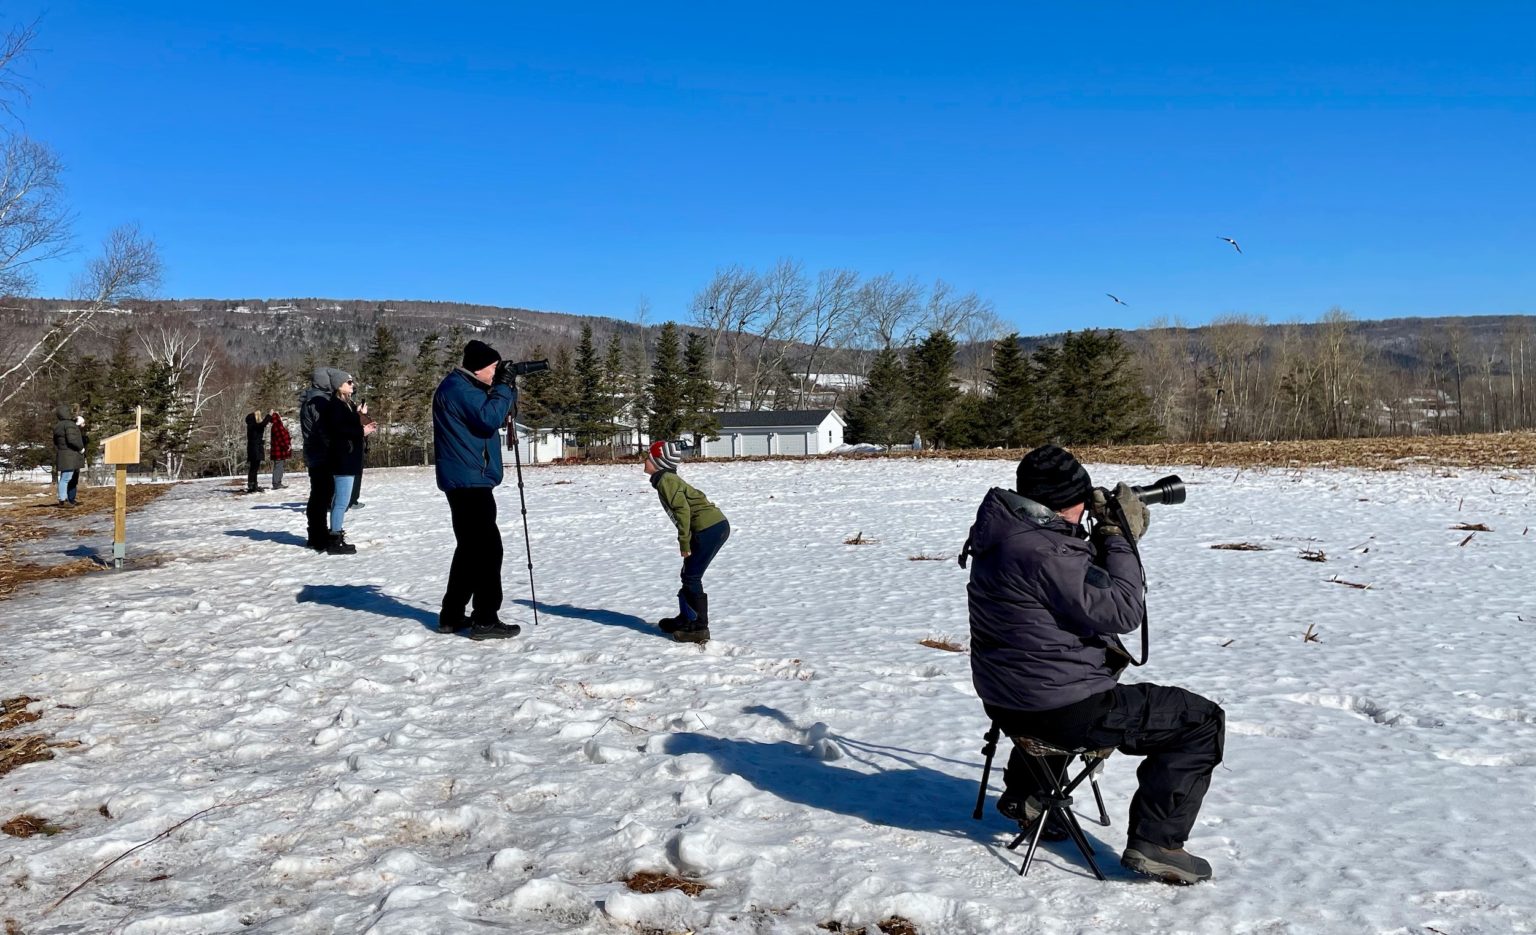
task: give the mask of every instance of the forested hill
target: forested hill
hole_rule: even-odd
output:
[[[689,325],[685,309],[671,315],[653,311],[645,322],[507,307],[438,301],[307,298],[188,299],[127,303],[125,308],[100,320],[96,335],[76,338],[88,351],[105,352],[114,322],[192,326],[219,336],[230,363],[255,365],[300,356],[311,349],[359,352],[367,347],[379,325],[389,326],[402,346],[412,346],[428,333],[446,335],[454,329],[489,342],[511,357],[527,356],[538,346],[551,355],[559,347],[573,348],[584,324],[590,324],[600,347],[614,334],[628,341],[669,319]],[[1508,345],[1526,335],[1527,354],[1536,351],[1536,317],[1525,315],[1459,316],[1347,320],[1347,332],[1368,354],[1391,367],[1416,370],[1450,353],[1470,363],[1479,356],[1504,358]],[[1285,324],[1238,316],[1211,325],[1174,329],[1141,329],[1122,332],[1128,346],[1142,352],[1147,343],[1176,338],[1194,350],[1247,334],[1264,346],[1279,342],[1284,333],[1309,336],[1322,325],[1313,323]],[[41,332],[53,312],[71,305],[62,299],[12,299],[0,303],[0,328],[19,339]],[[863,371],[859,353],[817,368]],[[1056,334],[1023,335],[1025,349],[1055,340]]]

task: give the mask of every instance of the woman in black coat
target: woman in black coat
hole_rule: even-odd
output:
[[[61,404],[56,407],[57,420],[53,429],[53,439],[55,450],[55,466],[58,506],[73,506],[76,502],[70,484],[85,465],[85,440],[79,423],[68,405]]]
[[[364,425],[351,401],[356,382],[348,377],[335,391],[321,411],[321,430],[327,441],[327,454],[325,468],[334,478],[335,488],[331,506],[328,554],[353,554],[357,548],[345,541],[344,520],[356,477],[362,470],[364,438],[374,430],[374,424]]]

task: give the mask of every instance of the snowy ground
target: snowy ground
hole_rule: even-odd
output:
[[[1104,782],[1114,827],[1087,826],[1111,881],[1098,883],[1062,844],[1021,880],[1004,819],[971,820],[985,720],[970,685],[967,656],[918,645],[926,637],[966,639],[964,571],[910,556],[955,554],[984,491],[1012,481],[1010,462],[874,461],[686,465],[683,473],[725,508],[736,531],[709,575],[715,639],[704,648],[667,641],[647,622],[672,611],[678,561],[667,520],[639,468],[542,468],[526,472],[541,626],[531,627],[515,486],[499,490],[510,619],[525,624],[523,639],[484,644],[431,631],[452,542],[446,506],[425,470],[373,471],[348,529],[361,552],[346,558],[303,550],[302,487],[243,498],[211,483],[185,484],[131,519],[130,550],[167,558],[159,566],[45,584],[0,605],[0,689],[46,700],[38,727],[82,745],[0,778],[0,820],[28,811],[66,826],[56,837],[0,838],[0,913],[28,935],[51,933],[609,932],[812,933],[831,921],[849,930],[898,914],[930,933],[1504,933],[1536,931],[1536,714],[1527,658],[1536,617],[1536,510],[1531,473],[1187,470],[1189,503],[1157,508],[1144,547],[1151,582],[1152,664],[1128,677],[1182,685],[1220,701],[1229,715],[1227,749],[1189,848],[1214,864],[1215,882],[1182,889],[1134,878],[1117,866],[1136,760],[1113,757]],[[630,894],[619,880],[638,870],[670,871],[709,884],[701,896]],[[212,806],[220,806],[123,860],[51,912],[46,909],[103,863]],[[1096,480],[1148,482],[1166,470],[1093,465]],[[1268,551],[1212,551],[1227,542],[1261,543]],[[1489,525],[1464,545],[1458,522]],[[1326,563],[1299,560],[1300,549],[1322,549]]]

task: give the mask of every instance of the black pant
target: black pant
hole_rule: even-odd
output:
[[[248,449],[247,455],[248,467],[248,478],[247,491],[254,491],[257,487],[257,475],[263,460],[263,455],[261,450],[257,449]]]
[[[442,600],[444,615],[461,614],[473,598],[473,618],[493,617],[501,606],[503,597],[501,579],[503,548],[496,520],[496,505],[493,489],[488,487],[450,489],[446,494],[451,512],[456,544],[446,591]]]
[[[1221,762],[1224,744],[1224,712],[1217,704],[1184,689],[1144,683],[1118,686],[1077,703],[1051,711],[1027,712],[986,705],[987,713],[1005,734],[1031,736],[1066,749],[1115,747],[1124,754],[1146,757],[1138,769],[1138,789],[1130,805],[1129,836],[1168,848],[1180,848],[1189,837],[1215,766]],[[1015,748],[1005,772],[1005,787],[1009,796],[1021,798],[1040,789],[1030,770],[1027,755]],[[1061,758],[1049,758],[1051,768],[1059,772]]]
[[[348,505],[349,507],[357,505],[360,494],[363,471],[360,469],[354,476],[353,486]]]
[[[306,506],[307,536],[310,544],[324,544],[329,542],[329,528],[331,507],[335,489],[334,475],[322,467],[311,466],[309,470],[309,494]]]
[[[703,594],[702,578],[705,572],[720,549],[729,538],[730,528],[728,520],[724,520],[704,529],[693,532],[690,538],[690,555],[683,560],[680,576],[684,590],[696,595]]]

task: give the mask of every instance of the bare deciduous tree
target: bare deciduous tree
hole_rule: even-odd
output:
[[[48,367],[64,347],[102,311],[128,299],[139,297],[160,284],[161,268],[156,245],[133,224],[115,229],[105,240],[101,254],[89,264],[76,286],[77,306],[62,312],[40,339],[24,352],[0,374],[0,412],[39,373]]]

